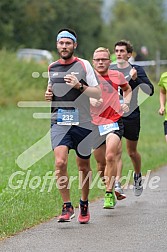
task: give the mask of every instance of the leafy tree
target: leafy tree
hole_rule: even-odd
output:
[[[55,37],[57,32],[60,28],[67,27],[75,29],[78,35],[78,41],[79,45],[77,53],[85,57],[89,57],[100,39],[102,27],[103,27],[100,15],[101,11],[102,0],[93,1],[85,0],[75,0],[71,1],[67,0],[46,0],[42,2],[39,0],[24,0],[19,2],[18,0],[2,0],[0,14],[4,12],[8,13],[10,17],[10,22],[6,24],[5,21],[5,14],[0,27],[3,26],[3,40],[0,45],[2,47],[12,48],[15,49],[19,47],[30,47],[53,50],[55,49]]]
[[[149,51],[149,58],[154,58],[157,50],[161,51],[161,58],[167,59],[167,49],[166,45],[167,37],[167,22],[164,18],[164,11],[163,4],[164,0],[119,0],[115,0],[111,10],[111,21],[108,25],[102,20],[101,15],[102,5],[104,0],[96,0],[92,1],[86,0],[75,0],[71,1],[67,0],[46,0],[42,2],[39,0],[0,0],[0,28],[1,32],[0,47],[1,48],[5,47],[6,49],[15,50],[20,47],[25,47],[47,49],[53,51],[55,50],[55,39],[57,31],[61,28],[68,27],[72,28],[77,31],[78,39],[78,47],[76,52],[78,56],[90,59],[95,48],[99,46],[106,46],[112,50],[115,42],[120,39],[127,39],[132,42],[136,51],[140,50],[141,46],[145,45]]]
[[[167,58],[167,50],[164,46],[164,42],[167,36],[167,25],[165,19],[164,20],[163,1],[161,0],[150,0],[146,1],[142,0],[138,1],[139,0],[117,0],[113,8],[113,13],[110,25],[109,24],[108,29],[111,35],[107,43],[113,46],[113,45],[117,40],[124,39],[130,40],[134,46],[135,51],[140,51],[140,49],[143,45],[147,47],[149,51],[149,58],[151,59],[155,58],[156,52],[158,50],[163,51],[163,57]]]
[[[0,3],[0,27],[1,35],[0,44],[0,48],[5,47],[11,47],[12,44],[14,39],[14,24],[13,24],[15,17],[15,13],[17,13],[18,8],[19,4],[18,0],[12,1],[14,0],[1,0]]]

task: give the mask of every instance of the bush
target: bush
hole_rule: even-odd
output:
[[[46,88],[47,82],[47,74],[48,64],[38,64],[32,61],[32,62],[21,61],[16,58],[16,54],[12,52],[8,52],[5,50],[0,50],[0,66],[1,64],[0,73],[0,90],[1,96],[0,105],[14,104],[21,100],[44,100],[44,92]]]

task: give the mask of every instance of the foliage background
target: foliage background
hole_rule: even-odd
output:
[[[154,59],[157,49],[161,54],[161,58],[167,59],[167,49],[166,45],[167,37],[167,20],[165,14],[165,10],[164,6],[165,0],[116,0],[107,0],[113,3],[109,5],[107,12],[109,14],[109,18],[106,17],[106,12],[102,12],[105,0],[95,0],[91,1],[87,0],[46,0],[42,2],[39,0],[1,0],[0,5],[0,28],[1,32],[0,49],[5,48],[14,51],[21,47],[25,47],[47,49],[53,51],[55,50],[55,37],[57,32],[60,28],[69,27],[75,29],[78,35],[78,40],[79,46],[77,50],[78,55],[89,59],[94,49],[99,46],[108,46],[112,51],[115,40],[123,39],[127,39],[132,41],[136,52],[140,51],[141,46],[146,46],[150,52],[147,58]]]

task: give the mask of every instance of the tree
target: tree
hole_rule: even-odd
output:
[[[163,53],[165,59],[167,56],[167,49],[164,44],[164,41],[166,41],[167,33],[167,24],[164,18],[163,4],[163,0],[149,0],[147,1],[143,0],[137,1],[139,0],[117,0],[113,8],[112,9],[113,13],[111,22],[108,28],[111,35],[108,39],[108,44],[113,45],[117,40],[124,39],[130,40],[133,44],[136,51],[140,51],[140,50],[143,45],[147,47],[149,52],[149,59],[155,59],[156,51],[159,50]]]
[[[4,11],[10,16],[10,21],[7,26],[5,23],[5,15],[3,15],[4,19],[2,20],[1,27],[3,27],[3,39],[0,44],[1,48],[4,46],[11,49],[11,48],[15,49],[19,47],[29,47],[53,50],[55,49],[55,37],[57,32],[60,28],[69,27],[75,29],[78,35],[78,41],[79,45],[77,53],[85,57],[90,57],[90,53],[94,50],[100,39],[101,31],[103,26],[101,18],[101,10],[102,0],[91,1],[87,0],[75,0],[71,1],[67,0],[46,0],[42,2],[39,0],[25,0],[21,1],[15,0],[2,0],[1,4],[2,8],[0,14]]]
[[[14,24],[13,24],[15,17],[15,13],[17,13],[18,8],[19,4],[18,0],[13,1],[11,0],[1,0],[0,3],[0,27],[1,35],[0,44],[0,48],[5,47],[10,48],[12,43],[13,43],[14,37]]]

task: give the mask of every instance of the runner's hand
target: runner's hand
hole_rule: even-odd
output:
[[[160,115],[164,115],[165,113],[165,107],[160,107],[159,111],[158,111]]]
[[[67,85],[69,85],[73,87],[75,87],[79,82],[77,78],[74,74],[67,74],[64,78],[65,81]]]
[[[133,67],[130,71],[129,73],[132,79],[135,80],[137,79],[137,70]]]
[[[52,101],[53,94],[52,89],[50,85],[49,84],[45,93],[45,100],[48,101]]]
[[[90,102],[93,107],[98,107],[103,103],[103,99],[101,97],[99,100],[92,98],[90,98]]]
[[[121,108],[124,113],[130,112],[129,111],[129,106],[127,104],[123,103],[122,105],[121,103]]]

